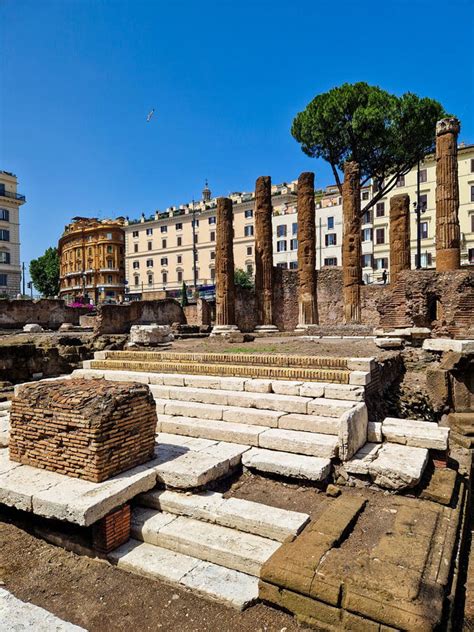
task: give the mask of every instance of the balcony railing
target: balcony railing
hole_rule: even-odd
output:
[[[0,188],[0,197],[5,197],[18,200],[23,202],[27,200],[25,196],[18,193],[8,191],[4,189]]]

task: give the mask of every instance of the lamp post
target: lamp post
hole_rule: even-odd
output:
[[[417,197],[416,201],[414,205],[416,216],[416,269],[421,269],[421,215],[420,192],[420,161],[418,161],[417,166]]]
[[[194,294],[196,297],[197,293],[197,273],[196,264],[197,259],[196,236],[196,222],[195,215],[196,217],[195,203],[193,198],[192,205],[192,228],[193,250],[193,274]]]

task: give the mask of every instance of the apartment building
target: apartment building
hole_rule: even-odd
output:
[[[5,171],[0,171],[0,295],[15,298],[21,291],[20,235],[20,206],[26,202],[25,196],[17,192],[17,177],[12,173]]]

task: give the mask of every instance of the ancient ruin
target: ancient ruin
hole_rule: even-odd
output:
[[[346,162],[344,168],[344,180],[342,189],[343,205],[343,246],[342,250],[343,278],[344,322],[347,324],[360,322],[361,318],[360,293],[361,275],[361,247],[360,224],[360,182],[359,167],[356,162]]]
[[[316,244],[315,221],[314,176],[313,172],[306,172],[301,174],[298,180],[298,325],[297,329],[305,329],[309,326],[318,324],[318,317],[316,295]]]
[[[411,266],[410,257],[410,200],[407,194],[393,196],[390,201],[390,279],[391,283],[395,283],[400,272],[404,270],[409,270]]]
[[[217,209],[215,269],[216,273],[216,310],[215,325],[212,332],[213,335],[239,330],[235,324],[235,295],[234,272],[233,241],[233,216],[232,201],[228,198],[218,198]]]
[[[257,305],[259,325],[256,327],[256,331],[277,331],[273,321],[273,253],[272,224],[271,178],[267,176],[261,176],[256,180],[255,195],[255,290]]]
[[[439,120],[436,127],[436,268],[439,272],[455,270],[460,267],[460,230],[458,213],[459,209],[459,189],[458,180],[457,141],[460,128],[460,123],[455,117]]]

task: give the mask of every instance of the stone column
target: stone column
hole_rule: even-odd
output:
[[[389,228],[390,240],[390,283],[395,283],[399,273],[404,270],[410,269],[411,265],[410,258],[410,200],[408,194],[402,194],[391,197],[390,201],[390,224]]]
[[[457,150],[457,140],[460,129],[460,122],[455,118],[446,118],[439,121],[436,126],[436,271],[443,271],[455,270],[460,268],[460,230],[458,213],[459,209],[459,196]]]
[[[255,197],[255,290],[258,313],[258,325],[254,330],[262,332],[278,331],[273,322],[272,308],[273,298],[273,247],[272,224],[271,181],[270,176],[261,176],[256,180]]]
[[[239,330],[235,323],[235,296],[234,273],[233,242],[233,207],[231,199],[220,197],[217,201],[216,238],[216,256],[215,260],[216,280],[216,320],[211,335],[223,334]]]
[[[360,213],[360,177],[359,166],[357,162],[346,162],[344,166],[343,201],[343,245],[342,249],[343,281],[344,321],[347,324],[360,322],[361,318],[360,297],[361,271],[361,241],[360,228],[361,224]]]
[[[298,222],[298,301],[299,313],[297,330],[306,329],[310,326],[318,324],[316,274],[316,240],[315,217],[314,178],[314,172],[303,172],[298,179],[297,198]]]

